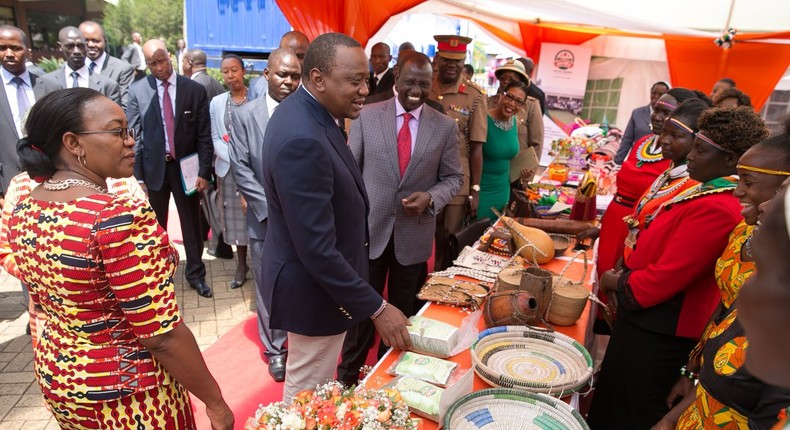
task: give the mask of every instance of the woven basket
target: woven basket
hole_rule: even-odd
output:
[[[581,316],[586,306],[591,294],[584,284],[584,279],[586,278],[588,270],[588,263],[587,254],[583,251],[578,251],[571,259],[562,270],[559,276],[554,276],[554,284],[552,297],[547,314],[548,321],[554,324],[565,326],[573,325]],[[583,273],[579,281],[574,281],[564,277],[567,270],[581,254],[584,258],[584,266]]]
[[[590,430],[580,414],[563,401],[541,394],[530,393],[501,388],[494,388],[474,392],[462,397],[450,406],[443,422],[444,427],[449,430],[480,430],[548,429],[555,430]]]
[[[584,387],[592,375],[593,369],[593,361],[587,350],[572,338],[557,332],[550,332],[525,326],[504,326],[483,330],[470,348],[474,370],[481,378],[492,386],[509,388],[547,394],[560,397],[573,393]]]

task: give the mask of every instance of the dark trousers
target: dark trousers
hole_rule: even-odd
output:
[[[594,430],[647,430],[657,423],[669,410],[666,404],[666,399],[679,376],[679,370],[688,360],[688,356],[696,341],[690,339],[661,334],[646,330],[624,318],[618,318],[615,323],[610,341],[604,357],[587,419],[590,428]]]
[[[256,239],[250,237],[250,246],[252,257],[252,268],[254,276],[256,292],[255,296],[258,319],[259,337],[266,350],[263,354],[268,358],[287,353],[287,349],[285,346],[287,339],[287,333],[285,330],[271,329],[269,325],[270,318],[267,306],[271,306],[270,300],[271,294],[264,291],[263,274],[263,254],[264,240]]]
[[[194,284],[205,281],[206,269],[202,260],[203,244],[200,221],[200,199],[197,193],[187,196],[184,191],[178,161],[166,162],[165,178],[161,190],[148,190],[149,202],[154,210],[159,224],[165,229],[167,228],[169,199],[172,192],[175,201],[179,218],[187,260],[185,275],[188,282]]]
[[[427,262],[404,266],[397,261],[394,249],[394,241],[392,237],[381,256],[369,261],[370,275],[370,283],[377,292],[382,294],[386,283],[388,287],[387,301],[409,317],[415,315],[422,303],[416,298],[417,291],[423,283],[427,275]],[[373,322],[369,319],[361,322],[347,331],[342,351],[341,362],[338,366],[338,380],[348,385],[355,384],[359,378],[360,369],[365,363],[369,350],[373,345],[375,334],[375,328]],[[383,355],[387,347],[382,343],[379,349],[379,356]]]

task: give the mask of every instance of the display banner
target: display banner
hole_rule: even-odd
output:
[[[566,123],[573,117],[578,116],[582,111],[591,59],[591,48],[583,46],[551,43],[543,43],[537,73],[538,84],[546,95],[546,107],[553,113],[559,114],[561,122]],[[565,112],[564,116],[561,112]]]

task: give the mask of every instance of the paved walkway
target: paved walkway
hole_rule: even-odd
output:
[[[43,398],[33,373],[33,358],[30,336],[24,333],[28,319],[19,281],[3,271],[0,275],[0,430],[19,429],[30,430],[59,428],[49,412],[43,405]],[[216,259],[204,253],[207,272],[206,282],[214,289],[214,297],[209,299],[198,296],[187,284],[183,274],[185,263],[182,246],[178,245],[182,257],[175,281],[177,299],[183,318],[194,334],[201,349],[204,350],[234,326],[248,317],[255,311],[254,286],[250,275],[242,288],[231,290],[229,284],[235,272],[235,260]]]

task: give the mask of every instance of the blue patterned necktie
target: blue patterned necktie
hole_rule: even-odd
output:
[[[79,88],[78,78],[80,76],[78,72],[74,71],[72,71],[70,75],[72,78],[72,84],[71,88]]]
[[[89,66],[89,73],[92,75],[94,73],[96,66],[96,62],[92,61],[91,62]]]
[[[30,103],[28,98],[24,87],[25,83],[20,77],[16,76],[10,81],[17,86],[17,101],[18,105],[19,115],[18,121],[21,123],[22,119],[27,111],[30,107]]]

